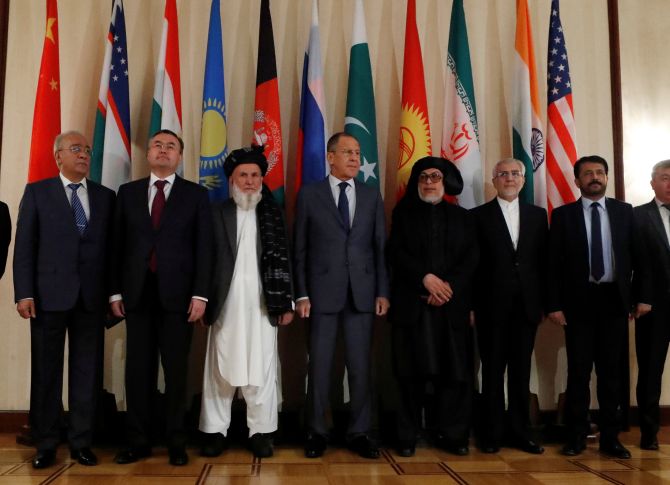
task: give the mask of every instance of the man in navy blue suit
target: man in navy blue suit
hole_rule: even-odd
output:
[[[59,176],[27,185],[19,209],[13,267],[15,296],[18,312],[22,318],[30,318],[32,363],[31,402],[31,428],[38,450],[32,462],[33,468],[44,468],[53,464],[60,437],[60,418],[62,403],[64,344],[67,332],[69,345],[69,410],[68,437],[72,458],[84,465],[97,465],[97,458],[90,449],[96,397],[96,376],[102,357],[102,343],[107,302],[108,243],[114,206],[114,192],[86,178],[89,170],[91,149],[85,137],[76,131],[59,134],[54,143],[54,155],[60,171]]]
[[[305,456],[313,458],[322,455],[326,447],[328,432],[325,417],[329,402],[330,375],[338,328],[342,327],[345,345],[345,357],[351,396],[351,415],[347,433],[350,448],[365,458],[379,458],[379,450],[368,435],[371,416],[370,355],[374,315],[385,315],[389,306],[389,292],[384,253],[385,231],[383,202],[379,191],[356,180],[360,167],[360,145],[350,134],[338,133],[330,138],[327,145],[327,158],[331,173],[325,180],[302,187],[297,201],[294,246],[296,312],[303,318],[310,317],[309,366],[307,417],[308,436],[305,446]]]

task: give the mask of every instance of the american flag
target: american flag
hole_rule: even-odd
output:
[[[577,190],[574,184],[573,166],[577,158],[574,116],[572,97],[572,90],[567,53],[564,34],[560,19],[559,8],[559,0],[552,0],[548,47],[547,103],[548,101],[547,117],[548,121],[546,142],[547,166],[547,196],[549,213],[554,208],[575,200],[577,196]]]

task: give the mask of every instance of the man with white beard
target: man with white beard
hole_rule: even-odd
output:
[[[280,208],[263,182],[268,166],[262,147],[249,147],[233,151],[225,160],[224,170],[230,181],[231,198],[212,208],[215,250],[215,262],[207,322],[210,326],[205,364],[202,403],[199,429],[207,434],[201,453],[205,456],[217,456],[227,447],[226,438],[231,419],[231,406],[236,390],[240,388],[247,405],[247,423],[249,430],[249,447],[257,458],[273,456],[272,442],[268,434],[276,431],[278,420],[278,378],[277,325],[288,325],[293,320],[293,296],[285,221]]]

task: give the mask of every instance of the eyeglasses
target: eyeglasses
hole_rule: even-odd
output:
[[[151,148],[153,148],[157,149],[161,151],[165,150],[166,151],[170,151],[177,150],[177,144],[171,142],[167,143],[163,143],[159,141],[155,141],[157,142],[152,143]]]
[[[434,172],[430,173],[420,173],[419,176],[419,182],[424,183],[428,183],[428,181],[435,183],[440,182],[443,178],[442,174],[439,172]]]
[[[331,150],[331,153],[335,153],[338,152],[343,155],[345,155],[349,157],[354,157],[352,156],[360,157],[361,152],[359,151],[361,150]]]
[[[61,148],[57,149],[57,152],[65,150],[69,150],[71,152],[76,155],[82,152],[84,152],[87,156],[91,156],[92,150],[89,146],[73,145],[65,148]]]
[[[522,171],[514,170],[512,171],[505,171],[497,172],[496,174],[496,178],[500,178],[502,179],[506,178],[510,176],[515,179],[519,178],[519,177],[523,176],[521,172]]]

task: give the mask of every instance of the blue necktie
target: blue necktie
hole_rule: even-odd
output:
[[[340,191],[338,201],[338,210],[348,232],[350,228],[349,203],[346,194],[346,189],[349,184],[346,182],[341,182],[338,184]]]
[[[591,262],[591,275],[595,281],[599,281],[604,276],[604,265],[602,241],[601,227],[599,209],[600,205],[597,201],[590,205],[591,211],[591,246],[590,250]]]
[[[75,184],[69,184],[68,187],[72,190],[71,203],[72,210],[74,215],[74,219],[78,230],[81,236],[84,233],[87,227],[87,220],[85,212],[81,202],[78,196],[77,191],[82,185],[80,182]]]

